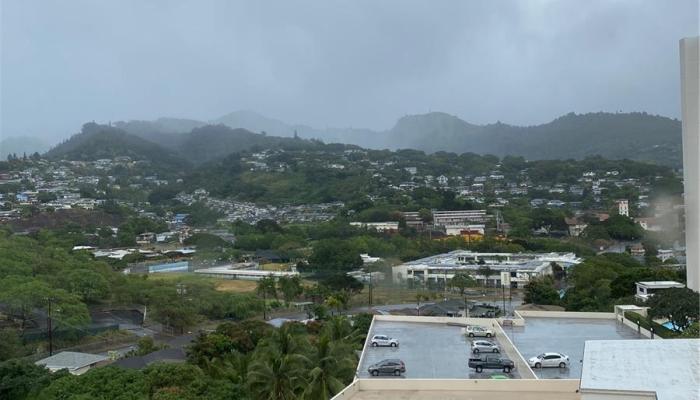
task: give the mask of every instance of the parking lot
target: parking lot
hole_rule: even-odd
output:
[[[563,353],[569,356],[571,364],[569,368],[562,369],[556,368],[533,369],[538,378],[551,379],[580,379],[581,374],[585,340],[646,339],[637,334],[634,330],[611,319],[546,318],[536,318],[526,317],[525,326],[517,327],[503,327],[506,333],[525,359],[547,352],[556,352]]]
[[[461,328],[440,323],[421,323],[375,320],[372,330],[369,334],[370,339],[374,334],[382,334],[399,340],[400,344],[397,348],[387,347],[367,348],[358,371],[359,378],[366,378],[371,377],[367,370],[370,365],[382,360],[392,358],[402,359],[406,366],[406,373],[401,377],[381,376],[388,379],[416,378],[423,379],[487,379],[494,375],[506,375],[510,378],[520,378],[517,369],[508,374],[504,374],[502,370],[486,370],[481,373],[477,373],[466,365],[471,354],[470,347],[471,341],[461,333]],[[498,343],[498,337],[490,339]]]

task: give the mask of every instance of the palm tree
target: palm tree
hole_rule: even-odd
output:
[[[334,341],[349,340],[353,340],[354,332],[350,323],[347,318],[341,316],[337,316],[332,318],[324,323],[324,331],[325,335],[330,337]]]
[[[330,337],[324,334],[319,339],[315,347],[314,362],[315,366],[309,373],[309,379],[308,384],[303,393],[303,399],[308,400],[325,400],[332,397],[343,389],[352,378],[354,373],[353,368],[356,360],[351,347],[346,343],[342,341],[331,341]]]
[[[250,357],[236,351],[219,355],[212,358],[203,358],[201,367],[206,373],[209,376],[216,379],[226,379],[234,383],[239,384],[245,383],[249,365]]]
[[[254,399],[267,400],[296,400],[302,392],[306,384],[304,377],[306,370],[304,366],[303,356],[296,354],[283,355],[276,352],[269,352],[264,350],[255,355],[254,360],[251,364],[247,374],[247,383],[249,391]]]
[[[340,312],[340,308],[342,304],[340,300],[336,297],[336,296],[332,295],[326,299],[325,303],[331,310],[335,309],[338,313]]]
[[[350,300],[350,296],[348,292],[346,291],[340,291],[335,294],[336,299],[340,302],[340,310],[344,310],[348,309],[349,302]],[[341,313],[342,315],[342,311],[340,311]]]
[[[260,343],[259,347],[271,353],[278,353],[282,355],[304,354],[305,351],[308,347],[308,342],[293,333],[292,326],[288,324],[284,324],[279,328],[274,331]]]

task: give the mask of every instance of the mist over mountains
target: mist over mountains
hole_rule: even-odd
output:
[[[239,152],[254,149],[281,148],[290,149],[310,149],[323,146],[320,141],[306,140],[298,138],[287,138],[257,134],[241,128],[233,129],[222,124],[201,126],[187,133],[166,133],[155,130],[142,130],[132,133],[116,126],[102,125],[91,122],[83,125],[81,132],[62,142],[47,152],[46,157],[56,160],[63,159],[81,161],[91,161],[126,156],[133,160],[150,162],[163,170],[182,170]]]
[[[301,124],[290,124],[249,111],[237,111],[208,122],[189,119],[161,118],[151,121],[136,121],[116,122],[110,126],[87,124],[89,129],[58,146],[48,153],[53,156],[62,155],[82,159],[86,154],[125,155],[136,140],[128,138],[127,142],[109,150],[89,151],[81,153],[80,146],[97,147],[88,138],[100,131],[120,132],[163,147],[169,152],[196,164],[254,147],[299,146],[299,139],[316,139],[326,143],[344,143],[372,149],[415,149],[430,153],[441,151],[460,153],[492,154],[501,157],[508,155],[520,156],[530,160],[555,159],[579,159],[597,155],[610,159],[632,159],[680,168],[682,160],[681,121],[643,113],[608,113],[568,114],[544,124],[526,127],[497,123],[485,125],[471,124],[453,115],[437,112],[401,117],[391,129],[385,131],[351,128],[317,128]],[[46,150],[46,146],[37,144],[37,150],[26,149],[27,153]],[[101,130],[94,126],[109,127]],[[140,142],[138,148],[144,148]]]
[[[9,154],[15,154],[21,157],[25,154],[29,155],[35,152],[43,153],[50,149],[51,145],[42,139],[30,136],[23,137],[10,137],[0,140],[0,160],[5,160]]]
[[[455,116],[439,112],[401,117],[392,128],[386,131],[352,128],[318,128],[300,124],[291,124],[250,111],[237,111],[208,122],[182,119],[164,118],[153,121],[139,121],[119,122],[114,125],[125,131],[155,142],[173,145],[179,142],[171,135],[187,133],[210,124],[221,124],[235,129],[239,128],[262,135],[278,137],[298,137],[308,139],[318,139],[328,143],[345,143],[373,149],[399,149],[408,148],[429,152],[446,151],[460,153],[494,154],[498,156],[515,155],[533,160],[544,159],[580,159],[589,156],[598,155],[611,159],[628,159],[651,162],[677,167],[682,164],[681,121],[644,113],[608,113],[568,114],[547,123],[527,127],[510,125],[498,122],[486,125],[471,124]]]

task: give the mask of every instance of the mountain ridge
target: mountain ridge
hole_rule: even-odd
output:
[[[250,111],[235,111],[208,122],[170,118],[163,118],[153,121],[138,121],[120,122],[115,125],[128,132],[176,151],[183,145],[186,134],[214,123],[260,135],[264,131],[268,137],[290,138],[296,134],[301,138],[322,140],[327,143],[345,143],[373,149],[389,149],[394,150],[408,148],[431,153],[441,151],[449,152],[523,156],[528,159],[580,159],[595,155],[613,159],[630,159],[678,167],[682,164],[681,123],[677,120],[642,112],[624,113],[610,113],[604,112],[577,114],[569,113],[542,124],[525,126],[512,125],[499,122],[481,125],[469,123],[456,116],[442,112],[407,115],[398,119],[391,129],[381,131],[353,128],[331,128],[321,129],[301,124],[291,124]],[[226,136],[220,139],[228,142]]]

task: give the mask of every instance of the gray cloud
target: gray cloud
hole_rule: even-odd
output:
[[[490,1],[185,1],[1,0],[1,136],[34,135],[53,138],[76,132],[83,122],[154,118],[166,116],[212,119],[233,110],[250,109],[275,118],[319,126],[389,128],[401,115],[440,110],[476,123],[502,121],[517,124],[539,124],[570,111],[645,111],[679,118],[678,39],[698,34],[698,0]]]

